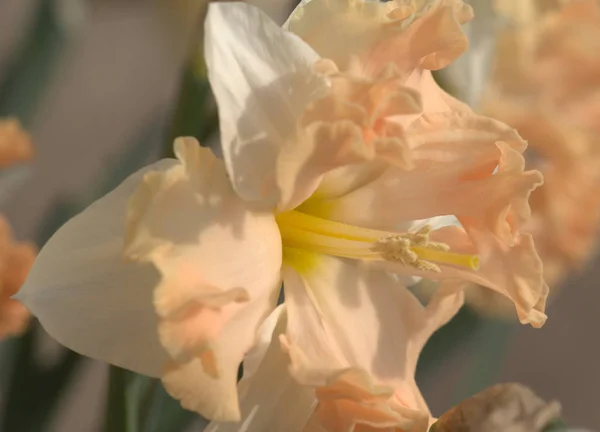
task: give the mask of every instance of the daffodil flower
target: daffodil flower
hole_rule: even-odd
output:
[[[256,8],[242,3],[211,3],[205,26],[205,50],[209,76],[219,109],[223,162],[189,137],[175,142],[176,160],[164,160],[138,173],[62,227],[44,247],[20,296],[54,337],[76,351],[148,375],[161,377],[168,391],[186,407],[212,419],[226,421],[245,420],[240,427],[261,430],[353,430],[358,424],[371,428],[399,427],[407,431],[426,431],[431,417],[413,379],[418,354],[429,336],[454,315],[462,303],[461,281],[474,281],[512,298],[522,323],[543,325],[546,289],[531,238],[518,231],[529,215],[528,195],[541,181],[540,173],[523,171],[524,142],[513,130],[494,120],[480,117],[442,92],[422,69],[414,86],[394,61],[360,75],[321,56],[298,36],[280,28]],[[405,287],[416,276],[443,281],[440,289],[425,308]],[[238,366],[245,358],[244,377],[237,392]],[[418,55],[430,59],[413,66],[437,64],[424,48]],[[285,288],[285,307],[276,309],[282,282]],[[227,424],[212,423],[215,430],[226,430]]]

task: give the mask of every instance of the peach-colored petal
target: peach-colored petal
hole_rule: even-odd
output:
[[[462,221],[465,229],[454,227],[442,228],[432,235],[433,239],[448,244],[452,250],[465,253],[478,253],[480,265],[476,271],[446,266],[441,266],[440,278],[452,278],[458,276],[492,289],[508,298],[513,302],[520,320],[524,324],[530,324],[535,327],[541,327],[546,321],[545,310],[549,289],[543,278],[543,270],[542,263],[535,249],[532,237],[524,234],[516,237],[513,246],[508,246],[489,234],[486,229],[475,223],[468,221]]]
[[[324,216],[354,225],[388,230],[411,221],[445,215],[477,219],[487,226],[492,233],[510,246],[513,238],[530,216],[528,201],[530,192],[541,183],[541,175],[535,171],[523,172],[524,162],[521,153],[525,145],[518,135],[511,129],[483,118],[455,116],[453,121],[448,124],[439,122],[425,124],[422,130],[414,133],[416,146],[414,159],[419,168],[409,171],[389,167],[385,173],[367,185],[337,200],[324,201],[320,207]]]
[[[376,75],[391,62],[397,65],[402,72],[409,73],[413,68],[438,69],[446,66],[467,48],[467,40],[460,26],[472,18],[472,9],[460,0],[396,0],[385,3],[362,1],[338,0],[313,0],[301,4],[291,16],[287,24],[291,31],[297,34],[309,43],[321,56],[334,60],[342,70],[352,69],[371,75]]]
[[[358,369],[349,369],[340,373],[323,386],[317,388],[316,393],[319,402],[311,423],[320,426],[324,431],[331,432],[337,431],[344,432],[352,432],[356,431],[373,432],[384,430],[390,430],[408,432],[424,432],[428,430],[430,419],[427,412],[407,407],[394,394],[393,388],[375,385],[369,375]]]
[[[461,231],[462,239],[457,242],[455,238],[437,240],[448,244],[453,251],[479,255],[481,264],[478,271],[441,266],[441,274],[422,273],[398,264],[385,263],[381,265],[398,273],[418,275],[435,279],[462,277],[482,284],[509,297],[515,304],[522,322],[530,322],[536,326],[543,324],[547,286],[542,279],[542,266],[530,236],[521,234],[528,224],[531,213],[528,200],[532,190],[542,182],[539,172],[524,171],[524,160],[521,154],[526,145],[514,130],[490,119],[462,113],[452,114],[427,115],[416,121],[413,129],[415,170],[408,171],[390,167],[374,181],[340,198],[313,203],[310,208],[311,213],[353,225],[393,231],[414,221],[453,214],[467,231]]]
[[[163,363],[168,357],[158,338],[157,329],[158,321],[152,302],[153,290],[159,280],[157,273],[151,266],[125,261],[122,256],[123,240],[127,202],[148,170],[168,170],[175,162],[171,160],[164,160],[130,176],[121,185],[76,216],[59,229],[42,248],[30,272],[25,284],[16,296],[38,319],[52,337],[76,352],[151,376],[160,376]]]
[[[265,322],[259,331],[259,339],[256,346],[243,361],[244,375],[238,386],[243,423],[239,424],[227,422],[211,422],[204,431],[209,432],[268,431],[302,431],[313,412],[316,404],[314,389],[298,384],[291,376],[288,369],[289,358],[283,351],[278,336],[284,332],[287,324],[287,315],[285,311],[285,306],[279,306]],[[258,357],[250,361],[249,356]]]
[[[311,198],[332,198],[349,192],[380,173],[384,163],[409,168],[412,164],[410,152],[403,126],[389,119],[395,116],[406,115],[415,115],[421,112],[421,102],[418,92],[403,84],[404,79],[392,65],[375,78],[362,78],[339,72],[334,64],[329,61],[321,61],[315,66],[329,77],[331,84],[331,92],[307,106],[300,119],[300,124],[306,137],[303,148],[291,153],[289,159],[306,162],[299,164],[289,164],[284,171],[289,180],[301,184],[319,184]]]
[[[27,161],[33,157],[34,151],[31,139],[28,133],[23,130],[18,120],[10,118],[8,119],[0,119],[0,167],[5,167],[20,162]]]
[[[163,379],[167,391],[182,402],[183,406],[216,420],[238,420],[239,416],[236,387],[238,366],[244,355],[254,343],[258,326],[275,306],[280,286],[281,239],[272,213],[252,213],[233,190],[228,180],[224,165],[210,150],[202,148],[192,137],[176,140],[175,152],[181,162],[167,172],[149,172],[131,199],[128,211],[125,252],[130,259],[153,262],[163,277],[154,292],[154,303],[159,319],[160,340],[172,359],[166,367]]]
[[[417,120],[424,121],[423,111],[428,116],[455,111],[463,113],[467,116],[472,113],[471,109],[442,90],[433,78],[431,72],[427,70],[415,70],[409,77],[402,80],[395,68],[389,65],[379,78],[374,80],[375,88],[380,81],[391,81],[385,76],[393,75],[397,94],[405,97],[399,98],[391,98],[387,100],[405,101],[414,103],[399,105],[406,107],[402,110],[388,111],[386,116],[382,116],[376,121],[377,128],[367,127],[363,129],[363,135],[371,136],[373,142],[380,142],[375,160],[352,165],[343,166],[330,171],[324,175],[318,188],[311,197],[311,202],[315,199],[331,199],[338,198],[355,190],[367,184],[380,176],[384,171],[386,162],[400,166],[411,167],[413,163],[413,153],[410,149],[411,145],[407,138],[409,134],[406,129],[415,128],[413,124]],[[404,91],[404,88],[413,89],[415,96],[409,97],[412,93]],[[422,110],[417,111],[414,102],[418,102]],[[358,83],[362,79],[354,78]],[[343,100],[343,95],[336,96]],[[391,131],[392,137],[387,136]]]
[[[337,430],[330,425],[343,420],[330,411],[339,403],[344,406],[344,399],[357,398],[356,418],[348,418],[343,421],[369,424],[364,416],[372,418],[386,413],[397,423],[419,421],[427,426],[428,410],[414,381],[414,374],[419,353],[432,333],[451,318],[462,304],[462,292],[454,288],[442,289],[427,307],[423,307],[413,295],[393,277],[357,262],[295,250],[285,250],[284,255],[284,285],[289,322],[285,340],[292,362],[292,374],[303,384],[316,387],[324,416],[321,420],[329,424],[329,431]],[[370,376],[374,387],[357,394],[353,384],[346,386],[338,382],[341,372],[356,368],[362,376]],[[382,385],[388,388],[378,407],[369,407],[370,394]],[[405,417],[403,410],[412,414]],[[389,408],[399,404],[402,408]],[[422,413],[414,416],[414,410]]]

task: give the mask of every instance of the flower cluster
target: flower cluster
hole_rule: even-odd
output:
[[[258,9],[243,3],[210,3],[205,23],[204,50],[209,79],[218,105],[223,161],[189,137],[175,140],[176,160],[163,160],[131,176],[123,184],[63,226],[43,248],[20,297],[55,338],[76,351],[150,376],[160,376],[168,392],[188,407],[215,421],[206,430],[224,431],[239,427],[226,422],[243,420],[246,429],[282,431],[295,430],[425,432],[433,419],[413,378],[419,353],[431,334],[451,319],[462,305],[464,283],[479,283],[513,301],[521,323],[543,326],[548,290],[531,236],[522,231],[530,219],[529,194],[543,182],[540,172],[524,170],[525,142],[515,130],[498,121],[478,115],[440,89],[430,73],[451,63],[468,45],[460,25],[472,18],[471,8],[460,0],[396,0],[385,3],[356,0],[314,0],[301,3],[282,29]],[[421,277],[439,281],[439,288],[425,307],[407,288]],[[243,378],[237,383],[239,364],[243,363]],[[285,301],[277,307],[283,283]]]
[[[534,236],[538,250],[544,263],[545,278],[551,287],[557,286],[568,273],[586,261],[595,247],[600,218],[600,146],[600,50],[600,6],[596,0],[571,0],[564,2],[555,2],[498,0],[497,7],[510,21],[498,34],[497,54],[491,81],[482,102],[484,112],[515,127],[531,146],[525,154],[528,164],[538,168],[544,175],[546,184],[531,195],[533,216],[526,229]]]

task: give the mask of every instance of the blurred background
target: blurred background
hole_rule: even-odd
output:
[[[216,125],[209,91],[192,52],[198,51],[190,39],[190,14],[184,1],[131,0],[0,0],[0,117],[16,117],[30,134],[35,152],[30,162],[7,168],[2,176],[1,211],[7,218],[18,241],[32,240],[41,246],[66,219],[115,186],[130,173],[168,153],[172,135],[191,134],[201,137],[205,143],[214,142]],[[493,383],[515,381],[528,385],[546,400],[560,400],[568,425],[600,431],[600,382],[598,332],[600,321],[599,258],[591,258],[586,266],[569,276],[549,308],[547,325],[538,330],[501,320],[483,319],[467,309],[436,335],[424,353],[417,378],[434,414],[440,414],[457,402]],[[70,353],[48,338],[34,321],[24,335],[5,339],[0,348],[0,398],[2,431],[43,431],[60,432],[114,430],[106,425],[109,366]],[[153,388],[151,398],[144,401],[146,411],[171,415],[191,430],[201,430],[200,419],[182,410],[163,392],[158,383],[123,374],[129,393]],[[169,431],[174,420],[166,421],[151,416],[143,431]],[[282,3],[275,13],[284,16],[294,5]]]

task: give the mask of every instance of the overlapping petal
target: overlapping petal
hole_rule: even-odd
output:
[[[513,129],[490,119],[473,115],[440,115],[423,117],[414,124],[414,158],[417,168],[409,171],[390,167],[374,181],[340,198],[313,203],[310,210],[315,214],[353,225],[393,231],[409,225],[412,221],[450,215],[456,216],[466,231],[459,228],[461,238],[434,239],[448,244],[453,251],[476,254],[480,257],[480,268],[476,271],[443,266],[441,274],[418,274],[432,279],[460,277],[475,281],[503,294],[514,301],[522,322],[530,322],[537,326],[543,324],[547,287],[542,278],[542,266],[529,235],[522,235],[531,214],[528,202],[531,191],[541,184],[541,175],[534,171],[524,171],[524,160],[521,154],[526,145]],[[403,274],[414,273],[414,269],[387,262],[384,267]]]
[[[210,82],[218,103],[222,144],[225,163],[236,192],[246,201],[255,202],[265,208],[275,208],[279,202],[282,192],[278,181],[280,152],[287,147],[296,148],[299,140],[297,122],[306,105],[321,95],[327,88],[326,80],[314,71],[313,67],[319,56],[296,36],[283,30],[256,8],[242,3],[220,4],[215,3],[210,5],[205,27],[206,37],[205,50]],[[285,162],[292,165],[293,159]]]
[[[462,24],[472,18],[472,9],[460,0],[396,0],[385,3],[375,2],[355,2],[348,0],[315,0],[302,3],[291,16],[287,24],[290,30],[303,38],[322,56],[336,62],[342,70],[352,69],[357,72],[375,76],[391,62],[406,74],[418,67],[429,69],[439,69],[446,66],[467,48],[467,40],[461,28]]]
[[[205,432],[233,432],[257,430],[272,431],[302,431],[312,415],[316,402],[313,389],[299,384],[291,376],[288,368],[289,358],[282,348],[278,337],[284,333],[287,323],[287,313],[283,305],[277,308],[262,325],[259,331],[257,344],[244,360],[244,375],[238,386],[242,416],[245,420],[240,424],[225,422],[211,422]]]
[[[130,259],[152,262],[161,273],[161,281],[154,290],[154,303],[159,320],[160,339],[171,358],[163,376],[166,389],[186,407],[218,420],[238,420],[239,416],[236,387],[238,364],[254,343],[257,329],[275,305],[280,286],[281,238],[272,214],[250,212],[243,201],[235,194],[228,180],[224,165],[209,150],[201,148],[194,139],[181,139],[176,142],[175,151],[181,163],[164,172],[149,172],[132,198],[128,210],[125,252]]]
[[[357,424],[387,425],[391,421],[396,426],[409,427],[409,430],[426,430],[429,413],[413,378],[419,353],[430,335],[451,318],[462,304],[462,292],[454,287],[440,290],[427,307],[423,307],[413,295],[392,276],[358,262],[286,249],[284,253],[284,282],[289,319],[285,341],[292,363],[292,373],[299,382],[317,388],[319,420],[336,430],[351,430]]]
[[[171,160],[164,160],[132,175],[118,187],[73,218],[54,234],[41,250],[25,283],[17,296],[40,321],[49,334],[61,343],[79,353],[150,376],[160,376],[163,364],[168,357],[158,338],[157,329],[158,321],[152,301],[154,289],[159,280],[158,274],[151,266],[125,261],[122,256],[126,211],[129,198],[148,170],[165,171],[172,167],[175,162]]]
[[[320,210],[323,216],[354,225],[390,230],[406,222],[446,215],[475,218],[486,224],[493,233],[508,244],[530,215],[527,201],[532,190],[541,183],[541,176],[535,171],[524,172],[524,161],[521,153],[526,145],[514,130],[490,119],[474,116],[453,115],[440,117],[430,122],[433,117],[423,118],[408,133],[414,148],[413,159],[419,168],[409,171],[388,167],[385,173],[367,185],[341,198],[322,202]]]
[[[349,369],[342,372],[333,378],[324,386],[317,388],[316,393],[319,402],[309,425],[314,424],[320,426],[320,430],[350,432],[359,431],[374,432],[384,430],[400,430],[408,432],[422,432],[427,430],[430,422],[427,412],[410,408],[394,394],[394,389],[388,386],[375,384],[371,376],[359,369]]]

